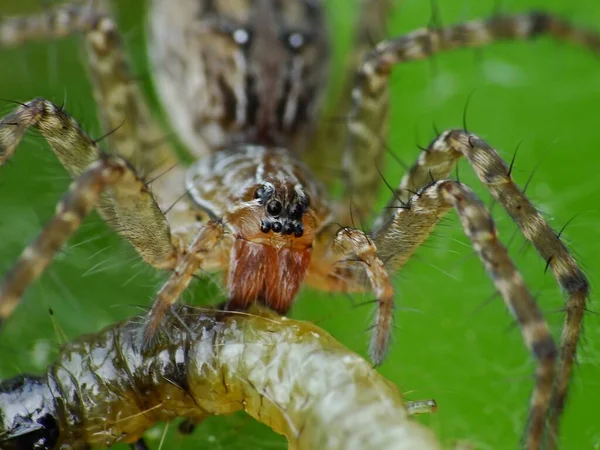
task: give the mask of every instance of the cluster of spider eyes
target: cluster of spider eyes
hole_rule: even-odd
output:
[[[254,198],[259,200],[260,204],[266,205],[266,210],[270,218],[263,219],[261,222],[261,232],[266,233],[272,231],[275,233],[282,233],[286,235],[294,234],[295,237],[301,237],[304,231],[302,221],[302,217],[308,206],[309,202],[307,196],[303,196],[293,203],[286,209],[281,201],[273,198],[273,189],[267,186],[263,186],[258,188],[255,192]]]

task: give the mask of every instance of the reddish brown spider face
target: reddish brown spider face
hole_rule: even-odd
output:
[[[315,217],[309,206],[309,198],[302,186],[283,179],[273,179],[257,186],[254,191],[252,205],[248,208],[232,214],[231,225],[238,230],[232,250],[228,272],[229,306],[233,308],[246,307],[254,301],[259,301],[282,313],[289,309],[307,272],[310,261],[312,246],[315,235]]]
[[[223,260],[228,260],[228,268],[225,272],[231,308],[244,308],[257,300],[280,312],[284,312],[289,309],[308,270],[314,240],[317,232],[328,219],[330,213],[320,187],[309,173],[305,166],[283,149],[258,146],[244,146],[206,159],[193,166],[188,174],[188,189],[195,203],[218,217],[222,217],[231,238],[226,246],[229,253],[224,253]]]

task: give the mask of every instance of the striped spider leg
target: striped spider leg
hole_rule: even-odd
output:
[[[36,240],[26,248],[12,269],[6,275],[0,287],[0,318],[8,317],[16,306],[25,289],[39,276],[95,205],[103,218],[118,219],[117,231],[129,241],[147,263],[159,269],[173,269],[176,274],[191,261],[200,266],[202,252],[213,246],[220,237],[220,224],[208,221],[188,248],[183,247],[178,237],[171,235],[170,227],[145,183],[139,178],[134,169],[122,156],[104,154],[97,145],[61,107],[42,99],[36,99],[22,105],[0,121],[0,164],[5,163],[14,153],[17,146],[29,128],[36,128],[50,145],[54,153],[75,180],[67,194],[57,208],[55,218],[49,222]]]
[[[390,271],[399,269],[423,241],[448,208],[453,207],[457,210],[464,228],[506,304],[519,323],[525,344],[537,361],[536,378],[524,443],[528,449],[541,448],[546,422],[549,448],[556,448],[560,419],[565,403],[589,289],[586,277],[565,245],[512,180],[509,167],[487,143],[466,131],[455,130],[443,133],[424,151],[402,180],[385,210],[376,218],[371,236],[377,247],[379,256]],[[359,69],[349,121],[348,144],[344,159],[345,178],[356,212],[367,215],[373,188],[379,181],[380,175],[373,161],[380,161],[383,153],[381,138],[387,127],[387,81],[393,66],[408,61],[422,59],[438,52],[463,47],[478,47],[501,39],[526,39],[545,33],[558,39],[582,45],[595,52],[600,52],[600,34],[575,28],[569,22],[541,12],[512,16],[497,16],[485,21],[477,20],[442,29],[422,29],[407,35],[381,42],[366,57]],[[498,243],[489,214],[467,187],[455,182],[445,181],[461,156],[465,157],[473,167],[478,177],[518,225],[524,237],[532,243],[553,273],[558,283],[567,296],[566,317],[561,340],[559,357],[545,320],[502,246]]]
[[[1,34],[0,46],[11,47],[32,40],[59,38],[74,33],[83,33],[94,92],[99,104],[103,124],[109,145],[116,155],[106,156],[96,144],[62,108],[46,100],[38,99],[24,103],[0,122],[0,165],[8,160],[29,127],[36,128],[48,142],[59,160],[73,178],[77,180],[57,211],[57,216],[34,243],[25,250],[19,260],[0,286],[0,323],[10,315],[28,284],[34,281],[71,234],[78,226],[80,221],[98,201],[99,214],[134,246],[144,261],[157,268],[168,269],[175,266],[181,243],[171,235],[170,227],[151,193],[138,174],[150,176],[173,164],[176,158],[152,118],[136,83],[130,72],[127,59],[122,49],[120,35],[113,18],[95,4],[90,6],[62,5],[38,15],[4,19],[0,24]],[[105,169],[125,173],[117,177],[109,177],[110,183],[87,173],[98,173],[97,165],[101,161]],[[79,185],[91,178],[96,193],[89,195],[85,191],[79,192]]]

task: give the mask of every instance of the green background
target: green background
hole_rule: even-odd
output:
[[[418,156],[417,144],[426,145],[433,136],[433,130],[459,126],[469,95],[468,126],[502,152],[508,161],[520,143],[514,174],[521,186],[536,169],[527,192],[556,230],[574,217],[563,235],[596,288],[600,266],[599,182],[600,154],[600,57],[584,50],[543,38],[534,42],[496,44],[482,51],[463,50],[399,68],[394,73],[390,148],[408,164]],[[498,296],[487,302],[494,290],[452,213],[396,278],[397,292],[397,326],[391,351],[380,371],[399,386],[409,399],[436,398],[440,412],[419,419],[434,429],[448,447],[467,449],[515,449],[524,426],[534,367],[517,330]],[[0,334],[0,380],[22,372],[40,372],[53,358],[63,333],[70,339],[139,312],[138,305],[148,305],[164,277],[147,266],[93,214],[40,280],[27,291],[25,300]],[[70,181],[40,137],[30,134],[11,163],[0,170],[0,272],[5,272],[53,213],[55,205]],[[0,51],[0,99],[25,101],[39,95],[62,103],[93,136],[100,136],[92,96],[75,39],[55,43],[36,43],[20,49]],[[589,313],[580,347],[562,432],[562,449],[600,449],[600,329],[598,316]],[[316,322],[352,349],[365,354],[370,311],[367,307],[353,307],[347,296],[324,294],[305,289],[289,315]],[[212,417],[191,437],[179,437],[172,426],[163,448],[285,448],[284,440],[242,414],[230,418]],[[497,207],[493,209],[504,242],[511,241],[510,250],[558,337],[563,318],[561,294],[550,274],[544,274],[544,263],[516,232],[514,224]],[[541,6],[600,32],[600,3],[596,0],[521,1],[503,2],[503,10],[513,12]],[[142,84],[149,90],[149,73],[144,61],[142,0],[121,0],[122,25]],[[401,0],[389,23],[391,34],[401,34],[429,23],[431,6],[424,0]],[[491,14],[495,1],[447,0],[441,2],[441,17],[445,24]],[[329,1],[338,40],[337,55],[344,53],[343,39],[349,35],[353,9],[344,0]],[[0,16],[40,9],[41,0],[0,0]],[[195,304],[214,303],[215,289],[198,282],[184,297]],[[470,185],[489,203],[489,195],[479,186],[466,162],[460,164],[460,179]],[[391,159],[384,172],[392,184],[401,177],[402,168]],[[164,425],[159,425],[148,434],[150,446],[157,449]],[[0,111],[7,114],[15,105],[0,101]],[[591,310],[598,310],[597,297],[592,295]],[[364,296],[353,297],[358,304]]]

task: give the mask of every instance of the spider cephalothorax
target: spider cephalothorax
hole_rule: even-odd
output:
[[[537,366],[525,444],[531,450],[540,448],[548,428],[550,445],[555,445],[560,415],[563,410],[589,288],[585,275],[560,239],[512,179],[511,169],[495,150],[477,136],[465,130],[450,130],[439,134],[412,165],[393,192],[393,196],[368,233],[349,225],[350,202],[357,217],[368,217],[380,178],[379,168],[384,152],[389,107],[387,83],[393,66],[459,47],[478,47],[503,39],[529,39],[543,33],[600,51],[600,36],[542,12],[499,16],[443,28],[430,27],[371,45],[372,40],[383,39],[381,21],[391,6],[386,0],[362,1],[353,62],[361,61],[343,85],[335,116],[346,118],[342,133],[333,133],[316,115],[327,72],[327,33],[322,2],[313,0],[154,0],[151,7],[150,46],[158,89],[172,124],[196,161],[184,169],[152,117],[128,66],[116,24],[108,13],[93,6],[64,5],[34,17],[8,19],[0,24],[0,45],[9,46],[33,39],[58,37],[78,32],[84,33],[93,82],[111,154],[105,154],[63,108],[41,98],[21,104],[0,122],[0,165],[9,159],[28,128],[38,128],[75,181],[41,236],[27,247],[0,287],[0,320],[8,318],[27,286],[36,279],[94,206],[115,230],[129,240],[146,263],[171,274],[159,292],[142,331],[146,343],[155,334],[167,309],[176,301],[201,270],[223,272],[229,308],[241,308],[258,301],[280,312],[288,311],[303,281],[314,288],[339,292],[372,292],[376,308],[370,348],[371,359],[379,364],[385,356],[393,323],[394,293],[389,275],[402,267],[450,208],[457,212],[465,232],[521,330],[526,347],[533,353]],[[487,208],[466,185],[448,178],[460,157],[466,158],[496,201],[503,206],[542,257],[569,298],[560,358],[544,317],[499,239]],[[337,164],[345,185],[342,202],[331,202],[316,176],[324,161],[337,157],[336,148],[344,150]],[[152,180],[152,193],[142,175]]]
[[[242,308],[255,301],[266,304],[282,313],[289,309],[307,273],[316,234],[330,219],[324,191],[305,165],[283,148],[275,148],[253,145],[246,145],[230,151],[223,151],[201,160],[188,170],[188,192],[193,203],[190,208],[198,207],[207,212],[209,216],[222,218],[227,233],[217,251],[221,254],[229,293],[228,302],[230,308]],[[311,203],[310,198],[318,199]]]

